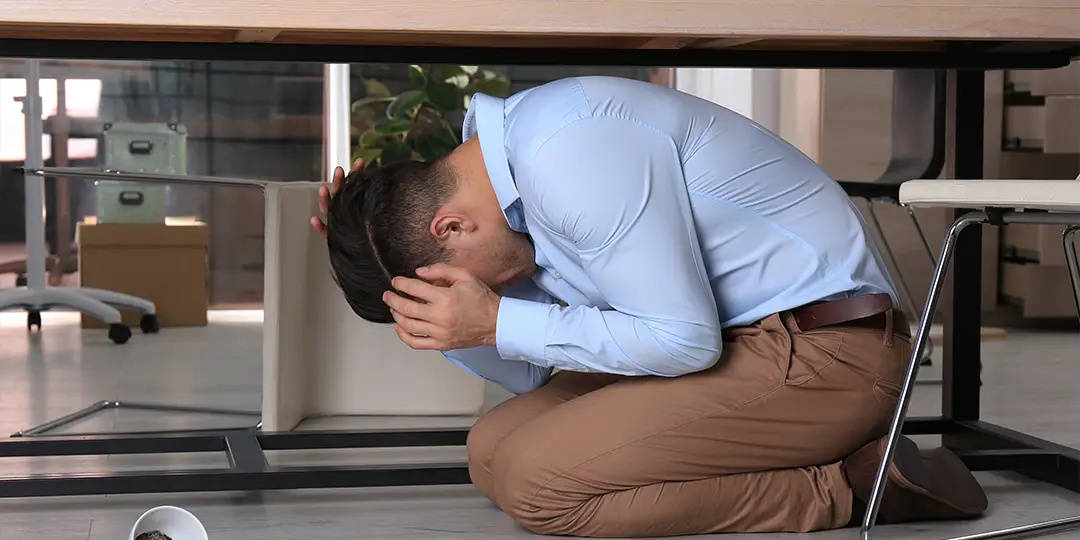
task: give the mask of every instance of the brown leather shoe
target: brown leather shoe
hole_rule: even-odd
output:
[[[979,516],[987,509],[988,501],[982,488],[972,474],[957,456],[946,448],[939,448],[924,457],[914,442],[902,436],[898,442],[878,516],[878,523],[897,523],[915,521],[970,519]],[[885,452],[886,438],[882,438],[863,447],[842,463],[842,469],[857,499],[855,506],[863,510],[868,505],[878,467]],[[862,515],[853,516],[853,521],[862,519]]]

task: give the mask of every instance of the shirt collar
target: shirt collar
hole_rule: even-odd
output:
[[[480,146],[487,172],[498,200],[509,224],[515,225],[507,213],[520,196],[510,168],[505,146],[505,100],[477,93],[471,100],[462,128],[462,140],[466,141],[477,135],[480,137]]]

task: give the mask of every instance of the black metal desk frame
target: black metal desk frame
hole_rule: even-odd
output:
[[[954,70],[956,101],[950,122],[955,135],[954,162],[956,179],[982,178],[985,69],[1048,69],[1061,67],[1080,54],[1080,43],[1033,43],[956,42],[942,52],[691,50],[597,50],[531,49],[526,52],[506,49],[240,44],[139,43],[0,39],[1,56],[78,59],[210,59],[348,63],[362,58],[365,62],[582,65],[891,69]],[[260,432],[253,430],[125,435],[41,436],[0,440],[0,457],[226,452],[229,468],[74,474],[39,474],[0,478],[0,498],[103,494],[269,490],[282,489],[464,484],[471,482],[464,462],[405,466],[343,466],[285,467],[268,465],[264,452],[283,450],[460,446],[466,443],[467,429],[423,429],[417,430]],[[974,470],[1013,470],[1080,493],[1080,451],[980,420],[980,359],[981,231],[971,226],[961,235],[946,294],[942,417],[909,419],[903,431],[910,434],[941,434],[945,445],[957,451]],[[896,198],[897,186],[889,183],[845,184],[852,196]],[[928,175],[936,165],[922,167]]]

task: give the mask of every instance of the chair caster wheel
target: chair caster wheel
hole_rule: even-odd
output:
[[[27,327],[28,331],[33,331],[35,325],[40,332],[42,323],[41,316],[41,312],[37,310],[30,310],[27,314]]]
[[[160,325],[158,317],[154,314],[143,314],[140,319],[140,327],[143,333],[158,333],[160,329]]]
[[[15,285],[17,287],[24,287],[28,286],[28,280],[26,274],[20,274],[16,276]]]
[[[117,344],[123,344],[127,342],[132,335],[131,331],[126,325],[119,323],[109,324],[108,335],[110,339]]]

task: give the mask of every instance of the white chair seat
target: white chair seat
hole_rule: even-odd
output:
[[[900,188],[899,195],[901,204],[918,207],[946,207],[980,209],[989,207],[1034,209],[1052,211],[1080,211],[1080,180],[1014,180],[982,179],[976,180],[914,180],[903,183]]]

